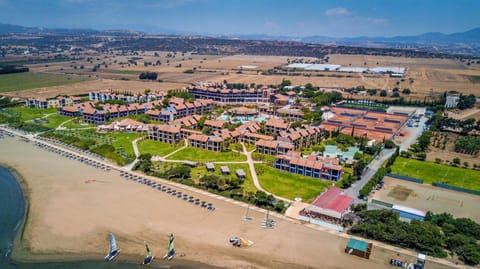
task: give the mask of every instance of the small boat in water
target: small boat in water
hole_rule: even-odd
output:
[[[170,233],[169,239],[168,250],[163,259],[169,260],[173,259],[176,255],[174,248],[174,237],[173,232],[171,235]]]
[[[115,236],[111,233],[110,234],[110,249],[108,255],[105,256],[105,261],[107,262],[111,261],[117,257],[120,252],[120,251],[117,247]]]
[[[142,265],[149,265],[153,262],[154,258],[154,257],[148,246],[148,244],[146,244],[146,247],[147,255],[142,263]]]

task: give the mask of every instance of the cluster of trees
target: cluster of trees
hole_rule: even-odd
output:
[[[361,220],[358,224],[354,225],[348,232],[352,234],[357,235],[402,247],[410,248],[434,257],[446,257],[447,255],[443,247],[445,241],[442,233],[437,226],[427,221],[423,222],[419,221],[413,221],[410,223],[400,221],[398,213],[392,211],[382,210],[372,210],[370,211],[363,211],[359,213]]]
[[[138,161],[135,164],[133,168],[133,170],[138,170],[143,172],[146,173],[150,171],[153,165],[151,161],[151,154],[142,154],[138,157]]]
[[[4,74],[17,73],[29,72],[29,68],[28,67],[12,65],[3,65],[1,66],[0,67],[0,74]]]
[[[466,109],[471,108],[475,105],[476,101],[476,99],[475,95],[471,94],[469,95],[461,95],[459,101],[457,105],[457,108],[462,110]]]
[[[413,154],[414,155],[416,159],[424,161],[427,157],[425,152],[428,147],[429,147],[432,134],[432,132],[430,131],[425,131],[427,132],[423,132],[421,136],[417,139],[417,143],[415,143],[410,146],[409,151],[402,151],[402,157],[410,158]]]
[[[156,72],[141,72],[139,76],[139,79],[156,80],[158,76],[158,74]]]
[[[480,137],[468,136],[459,136],[456,141],[455,144],[455,151],[461,153],[469,154],[473,155],[477,155],[480,150]]]
[[[445,130],[457,132],[461,134],[467,134],[473,130],[480,131],[480,120],[476,121],[474,119],[470,119],[462,120],[445,117],[442,115],[441,111],[437,111],[428,121],[431,127],[430,129],[434,131]]]
[[[480,246],[477,242],[480,238],[480,224],[466,218],[455,218],[449,213],[435,214],[428,211],[426,218],[427,221],[441,228],[447,249],[456,254],[460,260],[469,265],[476,265],[480,263]]]
[[[202,176],[200,179],[200,186],[202,186],[206,188],[207,189],[213,189],[218,191],[233,190],[240,188],[243,182],[244,181],[237,178],[231,177],[223,177],[213,174],[209,174]]]

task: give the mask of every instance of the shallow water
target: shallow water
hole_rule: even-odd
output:
[[[134,268],[142,268],[139,264],[120,263],[116,261],[110,263],[106,263],[102,261],[88,261],[44,263],[17,263],[11,260],[10,256],[14,241],[17,234],[21,229],[25,214],[25,202],[22,190],[20,185],[14,176],[5,168],[0,165],[0,269],[68,269],[72,268],[87,269],[96,268],[100,269],[115,268],[125,269]],[[175,265],[161,264],[155,265],[155,260],[150,268],[214,268],[201,264],[175,261]],[[140,256],[139,261],[143,258]]]

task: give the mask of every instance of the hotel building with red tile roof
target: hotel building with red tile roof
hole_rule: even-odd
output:
[[[330,162],[325,162],[310,158],[305,158],[299,157],[299,153],[294,153],[290,152],[284,155],[278,155],[273,163],[275,168],[293,173],[316,178],[321,178],[330,180],[337,181],[341,179],[343,170],[341,165]]]
[[[179,125],[154,125],[150,127],[149,135],[149,139],[162,142],[171,144],[175,144],[181,142],[182,136],[181,130],[181,126]]]
[[[212,151],[219,152],[223,150],[224,139],[220,137],[216,136],[210,136],[202,134],[193,134],[187,137],[187,145],[191,147],[194,147]]]
[[[205,82],[200,82],[196,83],[192,83],[188,88],[188,92],[194,95],[195,99],[211,99],[216,102],[225,103],[239,103],[243,104],[248,103],[268,103],[270,100],[270,96],[278,92],[278,90],[273,88],[263,87],[260,89],[227,89],[225,85],[219,83]]]

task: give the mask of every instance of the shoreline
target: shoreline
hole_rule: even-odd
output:
[[[26,223],[29,216],[29,191],[28,184],[23,175],[12,166],[3,162],[0,162],[0,166],[9,171],[20,187],[22,191],[22,197],[25,203],[25,213],[22,218],[20,227],[14,236],[13,247],[10,257],[10,261],[16,264],[18,263],[29,264],[38,264],[78,262],[104,262],[97,254],[85,252],[81,253],[52,252],[38,253],[31,252],[28,246],[28,242],[24,237],[25,229],[27,229]],[[174,266],[199,266],[211,268],[221,268],[212,265],[202,264],[198,262],[187,260],[175,260],[170,262]],[[140,260],[138,257],[130,254],[125,254],[115,260],[118,262],[134,265],[139,264]]]
[[[255,222],[246,223],[239,220],[245,209],[238,205],[213,198],[207,194],[200,194],[182,189],[185,193],[190,193],[218,205],[216,212],[211,213],[155,190],[131,181],[126,181],[117,175],[119,171],[107,172],[100,172],[91,167],[42,150],[14,138],[1,149],[13,156],[1,162],[12,168],[25,182],[23,195],[29,200],[29,212],[26,216],[20,242],[15,255],[22,262],[81,261],[97,261],[103,259],[103,253],[107,246],[106,235],[109,230],[116,233],[122,252],[118,260],[136,264],[143,256],[139,250],[144,248],[144,238],[155,240],[158,244],[152,243],[156,253],[163,253],[167,239],[163,238],[167,232],[173,231],[177,236],[177,246],[186,256],[176,258],[170,265],[175,266],[184,263],[208,264],[230,268],[306,268],[334,268],[354,266],[358,268],[383,268],[388,265],[388,258],[393,252],[376,247],[370,261],[345,254],[343,250],[347,239],[282,219],[277,219],[278,226],[271,230],[260,229],[258,221],[265,216],[261,212],[252,211]],[[230,236],[243,236],[256,242],[253,247],[246,249],[233,248],[227,241]],[[149,205],[154,215],[144,212],[145,205]],[[85,179],[98,179],[96,183],[86,184]],[[50,166],[55,167],[57,171],[49,171],[44,168]],[[94,225],[85,219],[95,219]],[[120,227],[110,220],[121,223]],[[77,225],[69,227],[68,223]]]

